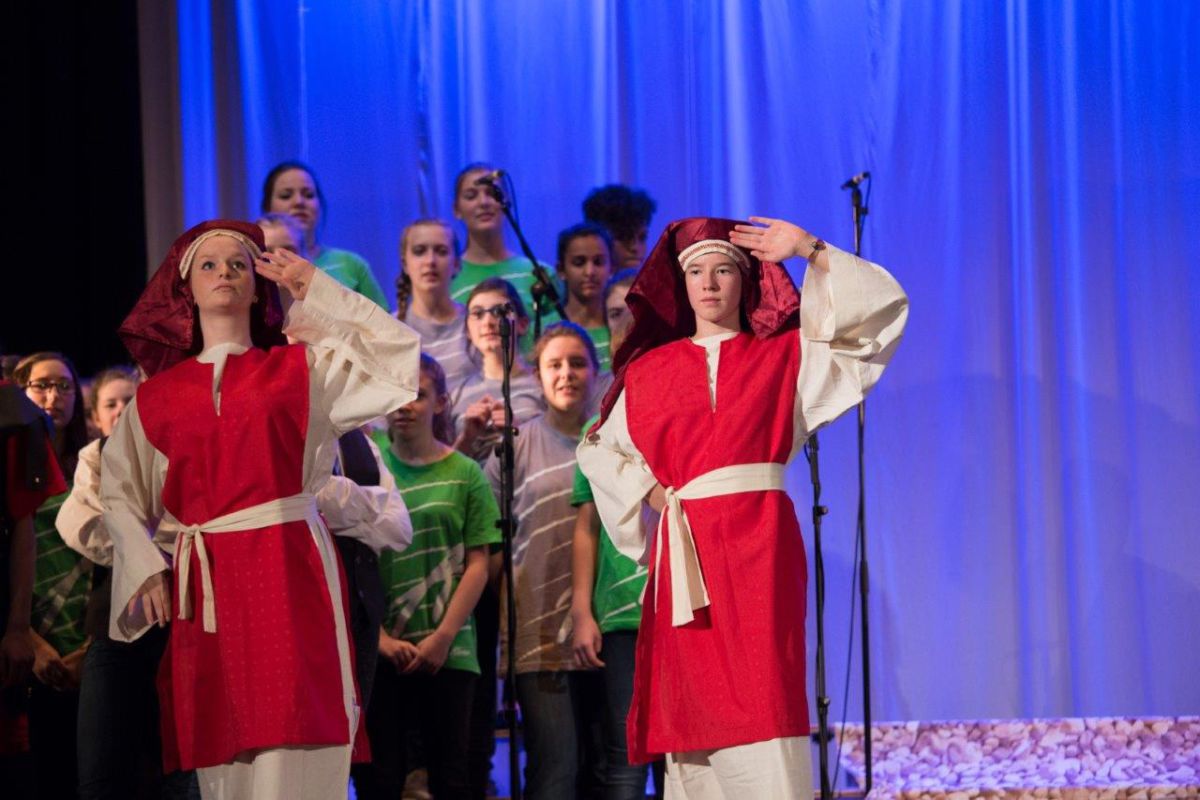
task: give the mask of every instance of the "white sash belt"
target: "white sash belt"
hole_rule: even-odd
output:
[[[174,560],[179,588],[179,619],[190,619],[192,615],[190,584],[190,557],[193,547],[198,555],[202,586],[203,630],[210,633],[216,632],[215,602],[210,566],[204,534],[211,534],[252,530],[293,521],[305,520],[314,521],[319,519],[315,497],[311,494],[303,493],[242,509],[219,517],[199,525],[184,525],[167,513],[159,529],[177,530]]]
[[[685,625],[694,619],[694,611],[709,605],[710,601],[686,515],[680,501],[709,498],[732,494],[761,491],[784,490],[784,464],[768,462],[727,466],[700,475],[679,489],[666,488],[666,505],[658,526],[659,546],[656,551],[655,576],[655,590],[657,599],[659,564],[661,558],[663,525],[667,523],[671,579],[672,626]]]

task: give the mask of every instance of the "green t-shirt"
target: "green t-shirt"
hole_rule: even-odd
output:
[[[594,328],[587,328],[586,330],[596,349],[599,362],[599,372],[605,372],[611,370],[610,330],[604,325]]]
[[[467,548],[500,543],[498,506],[483,471],[476,462],[456,451],[432,464],[414,466],[401,461],[391,449],[385,431],[373,434],[409,511],[413,527],[413,541],[402,553],[386,550],[380,555],[380,566],[387,602],[384,626],[391,636],[416,643],[432,633],[441,621],[464,572]],[[480,673],[473,619],[469,617],[453,640],[444,668]]]
[[[387,311],[389,303],[368,264],[362,257],[350,251],[335,248],[325,247],[313,261],[315,265],[346,287],[370,299]]]
[[[534,309],[531,292],[534,279],[530,260],[521,255],[489,265],[462,260],[460,273],[453,280],[450,288],[452,299],[465,305],[472,289],[483,280],[494,277],[502,278],[513,285],[521,299],[530,318],[529,327],[521,342],[521,349],[524,354],[531,353],[534,342]],[[553,308],[549,306],[542,318],[542,329],[561,319]],[[547,271],[555,282],[559,297],[565,302],[566,297],[564,288],[554,275],[553,269],[547,266]]]
[[[92,564],[65,544],[57,530],[55,523],[59,510],[70,491],[49,498],[39,507],[34,516],[36,544],[36,559],[31,620],[33,629],[58,651],[60,656],[64,656],[83,645],[87,637],[84,631],[84,621],[87,599],[91,587]]]
[[[593,614],[602,633],[617,631],[638,630],[641,618],[641,600],[647,577],[647,569],[618,551],[602,526],[599,538],[596,571],[593,593]],[[594,502],[591,486],[581,469],[576,465],[571,502],[574,507],[587,502]],[[584,425],[584,435],[599,418],[595,416]]]

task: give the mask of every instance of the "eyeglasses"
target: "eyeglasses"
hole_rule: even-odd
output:
[[[513,307],[511,303],[506,303],[486,308],[478,307],[470,309],[468,315],[477,322],[483,320],[485,316],[489,314],[498,319],[509,316],[513,313]]]
[[[28,383],[25,388],[38,395],[44,395],[49,393],[51,389],[57,390],[60,395],[67,395],[74,394],[75,390],[75,386],[69,381],[64,379],[56,381],[39,380]]]

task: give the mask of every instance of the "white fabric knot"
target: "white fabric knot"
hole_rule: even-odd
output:
[[[694,612],[709,605],[710,601],[699,558],[688,520],[681,501],[700,499],[732,494],[784,489],[784,465],[772,461],[723,467],[698,476],[681,488],[665,487],[666,504],[658,526],[658,544],[655,557],[655,600],[657,604],[659,565],[661,559],[663,526],[666,525],[671,577],[672,625],[678,627],[694,620]]]
[[[179,619],[191,619],[193,614],[190,584],[191,553],[195,549],[201,575],[202,611],[203,630],[208,633],[216,633],[215,601],[209,556],[204,535],[253,530],[273,525],[302,520],[320,521],[314,494],[302,493],[245,508],[200,524],[184,525],[168,514],[159,528],[176,528],[175,557],[179,598]]]

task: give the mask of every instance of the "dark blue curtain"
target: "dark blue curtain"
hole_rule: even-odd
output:
[[[530,0],[379,3],[179,0],[177,16],[185,223],[220,214],[255,214],[262,177],[275,161],[298,157],[314,165],[329,201],[323,241],[365,254],[385,287],[397,274],[396,244],[403,224],[419,215],[451,215],[452,176],[466,162],[485,158],[513,173],[524,224],[541,259],[552,260],[555,232],[580,218],[579,204],[590,187],[617,180],[646,187],[660,203],[654,229],[678,215],[783,216],[846,248],[851,244],[850,208],[841,181],[864,168],[874,174],[864,252],[896,274],[913,298],[909,332],[884,382],[868,403],[868,504],[876,716],[899,718],[1200,713],[1200,524],[1200,130],[1200,7],[1190,2],[984,3],[740,0],[655,3]],[[854,426],[842,419],[823,438],[831,686],[837,718],[846,662],[855,494]],[[804,521],[811,493],[800,465],[791,474],[791,491]],[[848,715],[860,714],[855,687]]]

